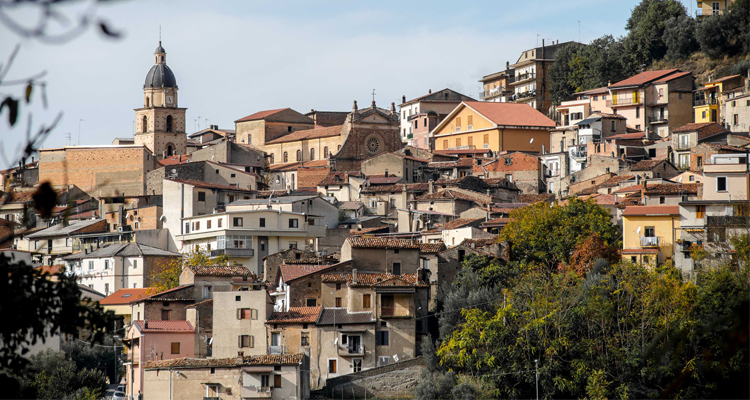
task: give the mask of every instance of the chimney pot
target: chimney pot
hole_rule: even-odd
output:
[[[428,91],[428,94],[431,94],[432,92],[432,91],[430,88]]]
[[[352,284],[357,284],[358,282],[358,273],[356,268],[353,268],[352,271]]]
[[[406,102],[406,98],[405,95],[402,95],[402,104]]]

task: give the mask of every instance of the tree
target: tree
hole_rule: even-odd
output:
[[[726,14],[716,15],[704,18],[697,26],[695,34],[701,50],[707,55],[714,58],[719,58],[727,55],[731,55],[737,52],[737,42],[733,36],[735,33],[731,26],[730,22],[733,18]]]
[[[676,0],[642,0],[632,11],[625,28],[629,31],[628,36],[633,42],[638,61],[642,64],[649,64],[654,60],[659,60],[663,58],[667,51],[667,47],[662,38],[667,25],[667,21],[671,18],[677,18],[681,16],[687,16],[687,11],[682,3]]]
[[[576,56],[581,46],[576,43],[572,43],[564,46],[559,49],[555,56],[555,63],[553,63],[548,72],[549,82],[549,91],[554,103],[559,105],[563,101],[569,100],[570,97],[576,90],[570,83],[568,78],[574,73],[571,63]]]
[[[608,264],[613,264],[621,259],[619,250],[614,246],[606,244],[602,238],[597,233],[593,233],[581,243],[577,245],[570,259],[570,264],[574,271],[584,277],[594,266],[597,261],[603,260]]]
[[[700,48],[695,36],[696,25],[695,20],[682,14],[681,16],[671,18],[667,21],[662,39],[666,47],[666,57],[671,60],[675,60],[687,57]]]
[[[63,352],[48,350],[31,357],[31,370],[34,374],[28,386],[35,394],[34,398],[45,399],[88,399],[95,400],[101,398],[107,389],[107,382],[104,373],[100,371],[86,368],[78,369],[73,361],[66,358]]]
[[[543,266],[549,274],[563,264],[568,264],[574,248],[596,233],[607,246],[620,247],[619,230],[611,221],[611,216],[607,210],[599,206],[591,200],[585,201],[573,198],[564,206],[542,202],[514,210],[511,214],[511,221],[504,229],[501,235],[502,240],[508,241],[512,260],[526,264]]]
[[[215,257],[211,257],[209,253],[201,248],[197,248],[182,254],[181,258],[174,259],[156,271],[150,284],[155,294],[179,286],[179,278],[184,268],[188,266],[228,266],[233,264],[225,254]]]

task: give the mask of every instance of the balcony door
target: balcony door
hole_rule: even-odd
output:
[[[263,258],[269,254],[268,243],[269,241],[267,236],[258,236],[258,256],[256,257],[257,261],[257,268],[258,274],[263,274]]]
[[[394,316],[394,298],[392,294],[382,294],[381,297],[381,315],[388,316]]]
[[[359,353],[359,351],[361,344],[361,336],[353,336],[351,335],[347,337],[348,343],[348,350],[350,354],[355,354]]]

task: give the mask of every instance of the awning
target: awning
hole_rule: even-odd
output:
[[[251,367],[247,367],[243,368],[243,372],[250,373],[254,373],[273,372],[275,367],[271,366],[249,366]]]

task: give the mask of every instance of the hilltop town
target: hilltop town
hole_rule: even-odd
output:
[[[348,99],[339,110],[250,109],[230,126],[211,125],[195,133],[187,130],[186,105],[179,101],[178,75],[169,67],[166,48],[159,42],[141,91],[134,90],[135,135],[113,139],[110,145],[81,145],[39,149],[32,161],[0,172],[0,246],[2,253],[46,272],[74,276],[86,296],[118,316],[119,338],[125,348],[124,393],[134,399],[187,399],[201,392],[204,399],[309,398],[313,393],[389,396],[387,388],[402,385],[394,371],[407,371],[419,364],[424,342],[437,335],[440,288],[453,283],[468,258],[479,256],[509,264],[515,261],[502,231],[528,206],[559,207],[577,199],[602,207],[620,234],[620,260],[652,271],[669,264],[690,282],[701,267],[737,261],[731,235],[748,231],[750,210],[750,75],[715,76],[699,82],[690,70],[645,68],[621,81],[575,93],[558,103],[550,92],[550,72],[560,50],[576,42],[544,42],[515,56],[499,71],[486,71],[480,93],[461,93],[446,87],[402,96],[400,104],[362,104]],[[47,216],[34,203],[40,187],[49,182],[57,198]],[[38,347],[58,349],[66,339],[58,334]]]

